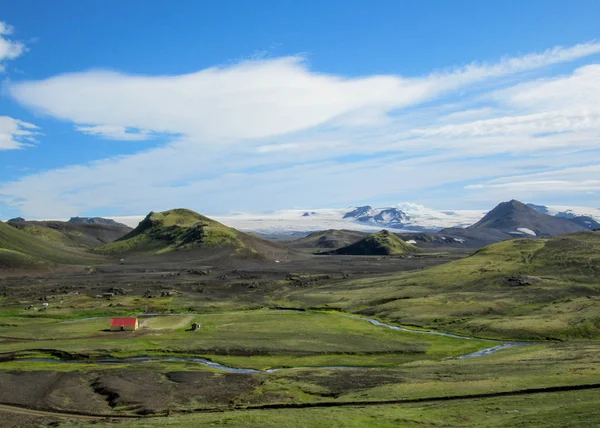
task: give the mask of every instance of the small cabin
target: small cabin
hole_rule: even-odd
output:
[[[111,318],[110,331],[133,331],[137,330],[139,326],[137,318]]]
[[[200,323],[195,322],[191,325],[191,329],[192,331],[196,331],[200,329]]]

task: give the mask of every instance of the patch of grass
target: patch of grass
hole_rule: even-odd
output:
[[[73,245],[73,242],[64,234],[56,230],[47,227],[33,226],[27,226],[21,230],[35,237],[48,242],[56,246],[60,246],[64,247]]]
[[[35,339],[34,345],[30,342],[14,342],[0,343],[0,353],[36,348],[61,350],[80,353],[100,353],[116,355],[145,355],[149,352],[166,351],[183,354],[221,355],[234,357],[257,356],[254,360],[237,359],[240,367],[249,362],[255,367],[277,367],[293,365],[296,358],[303,357],[301,365],[318,365],[326,360],[328,365],[345,365],[358,360],[357,355],[372,356],[366,359],[367,365],[377,360],[376,355],[383,356],[379,361],[387,365],[419,359],[439,360],[446,357],[466,354],[492,345],[488,342],[409,333],[375,326],[365,321],[336,314],[259,311],[246,311],[237,313],[205,314],[142,318],[143,325],[138,331],[125,333],[104,331],[109,327],[110,318],[62,322],[52,321],[46,324],[24,323],[0,329],[1,335],[24,339]],[[201,329],[196,332],[186,331],[193,320],[201,323]]]

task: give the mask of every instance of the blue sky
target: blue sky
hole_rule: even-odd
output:
[[[346,206],[359,204],[388,205],[409,201],[440,209],[487,208],[509,198],[556,205],[600,206],[600,181],[600,52],[597,1],[413,2],[319,1],[105,1],[101,2],[21,0],[4,5],[0,13],[0,64],[2,87],[0,101],[0,219],[20,215],[30,218],[54,218],[75,215],[132,215],[176,207],[188,207],[208,214]]]

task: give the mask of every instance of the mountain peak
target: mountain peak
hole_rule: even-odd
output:
[[[561,234],[578,232],[585,230],[584,227],[566,219],[551,216],[543,213],[515,199],[499,204],[485,215],[481,220],[467,229],[493,229],[516,236],[553,236]]]
[[[372,209],[372,207],[367,205],[367,206],[356,207],[352,210],[347,212],[343,217],[344,218],[353,218],[357,219],[364,216],[369,214],[369,213]]]

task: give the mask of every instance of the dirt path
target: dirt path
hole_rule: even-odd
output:
[[[120,419],[122,416],[102,415],[97,415],[93,416],[80,414],[77,413],[54,411],[35,410],[14,405],[0,404],[0,411],[25,415],[43,417],[66,418],[75,420],[90,421],[96,421],[107,418],[114,419]]]

